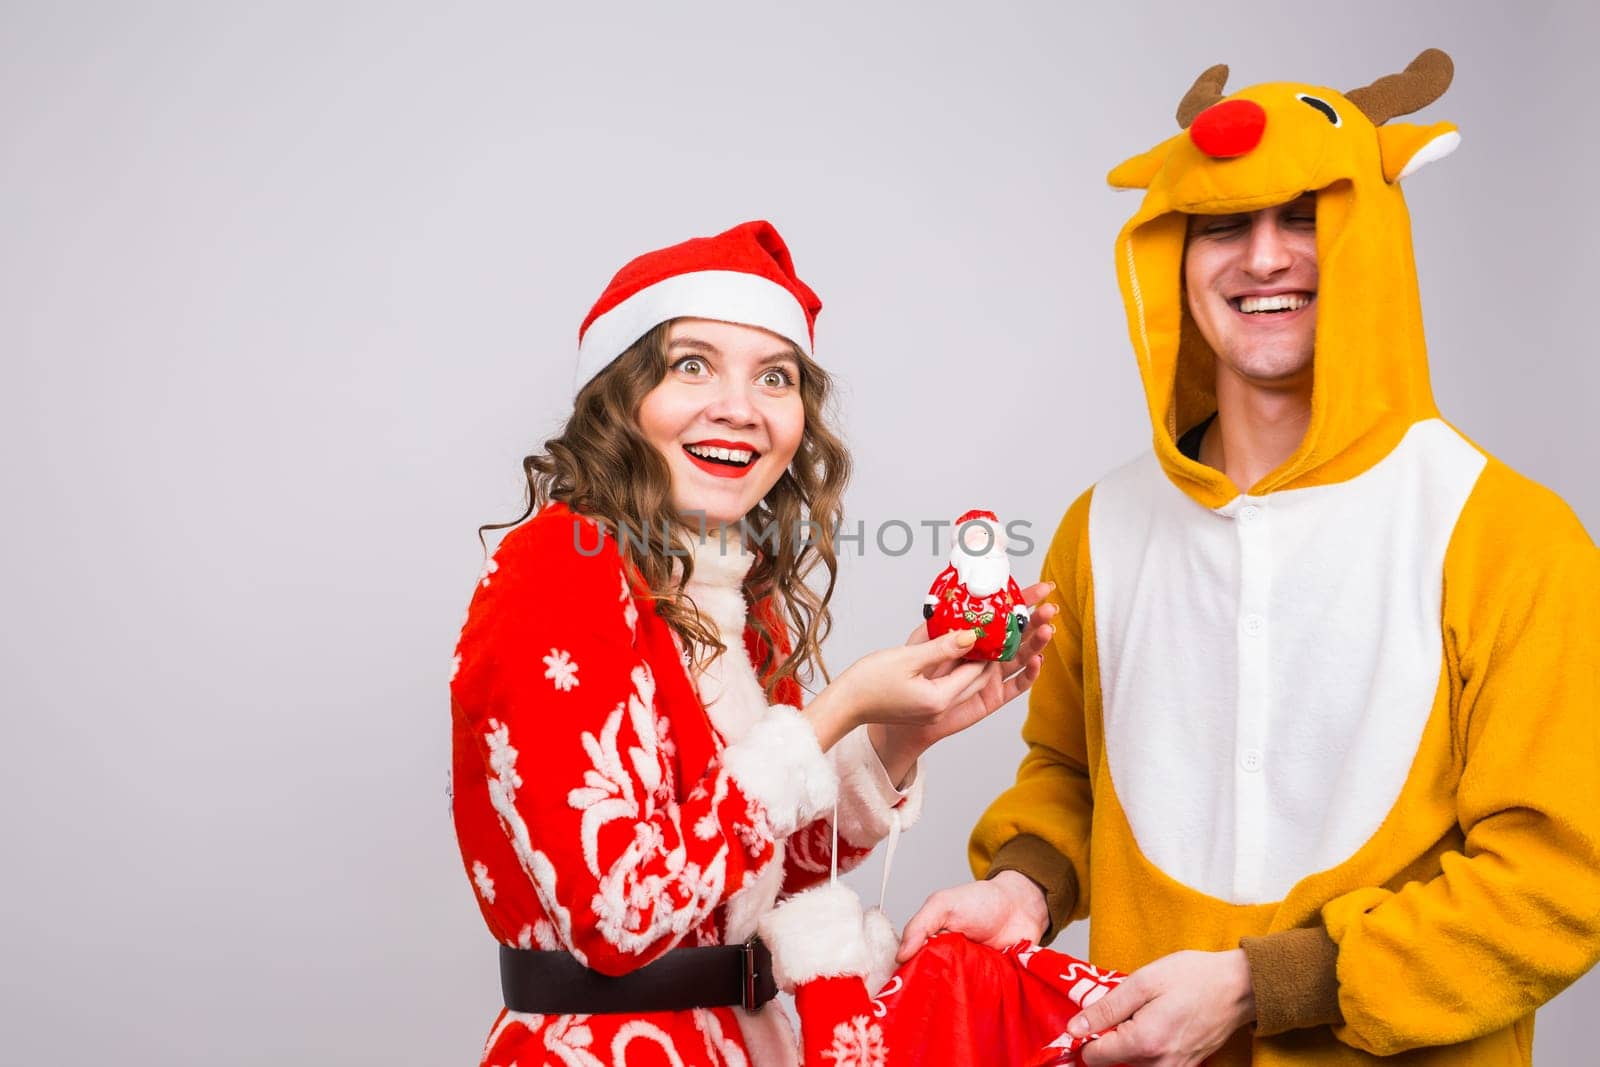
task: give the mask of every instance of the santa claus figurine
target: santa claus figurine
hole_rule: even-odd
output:
[[[937,576],[925,600],[923,610],[930,640],[947,632],[967,628],[974,630],[978,639],[964,659],[1010,661],[1018,650],[1029,614],[1019,587],[1011,575],[1005,537],[995,513],[983,510],[970,510],[956,520],[954,542],[949,565]]]

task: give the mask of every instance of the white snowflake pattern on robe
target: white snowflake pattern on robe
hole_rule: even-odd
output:
[[[582,813],[580,836],[586,864],[599,883],[591,905],[596,917],[596,930],[606,942],[622,952],[639,953],[666,936],[681,938],[709,915],[723,898],[727,848],[725,842],[704,868],[687,860],[676,806],[663,810],[678,843],[669,849],[657,818],[656,799],[663,775],[654,709],[654,680],[647,666],[639,663],[631,672],[634,692],[609,715],[598,738],[586,730],[579,739],[593,766],[584,775],[584,785],[569,792],[568,803]],[[600,868],[599,834],[603,827],[619,819],[633,823],[634,837],[604,872]],[[624,766],[618,738],[625,715],[639,742],[626,752],[633,774]],[[659,873],[644,873],[659,858]],[[634,775],[643,788],[636,794]]]
[[[621,603],[623,607],[624,618],[630,633],[636,636],[637,632],[638,611],[633,601],[633,597],[625,572],[621,577]]]
[[[549,654],[542,658],[546,668],[544,677],[550,680],[558,691],[567,692],[579,686],[578,665],[572,661],[570,652],[552,647]]]
[[[546,1050],[556,1057],[567,1067],[605,1067],[604,1062],[592,1052],[593,1032],[587,1024],[589,1016],[585,1015],[562,1015],[551,1023],[544,1032],[544,1042]]]
[[[495,883],[489,872],[488,866],[481,861],[474,861],[472,867],[472,874],[473,880],[484,900],[489,904],[493,904],[495,900]]]
[[[819,874],[831,871],[833,850],[831,827],[831,819],[825,816],[819,821],[828,827],[827,832],[819,832],[811,828],[792,835],[786,840],[788,860],[797,870],[811,874]],[[841,864],[842,869],[851,865],[847,862]]]
[[[587,964],[587,956],[574,945],[570,912],[560,904],[556,891],[557,876],[554,866],[544,853],[533,848],[527,824],[515,807],[515,792],[523,783],[516,769],[518,751],[510,744],[509,727],[495,719],[490,719],[485,737],[490,753],[488,762],[495,776],[487,781],[490,800],[509,838],[520,865],[532,884],[543,908],[556,926],[562,946],[581,964]]]
[[[702,1008],[693,1009],[694,1022],[705,1042],[707,1053],[713,1063],[719,1063],[727,1067],[748,1067],[748,1060],[738,1042],[727,1037],[715,1012]]]
[[[673,1067],[685,1067],[670,1036],[656,1025],[640,1020],[624,1023],[618,1030],[612,1041],[611,1050],[613,1062],[620,1067],[626,1067],[628,1045],[637,1040],[646,1040],[656,1045]]]

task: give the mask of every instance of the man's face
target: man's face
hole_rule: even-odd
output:
[[[1264,386],[1286,386],[1311,375],[1317,307],[1316,195],[1308,193],[1289,203],[1244,214],[1190,216],[1184,266],[1184,283],[1188,307],[1199,329],[1214,350],[1221,366],[1249,383]]]

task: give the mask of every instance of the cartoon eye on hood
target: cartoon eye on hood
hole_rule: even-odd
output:
[[[1402,70],[1347,93],[1311,84],[1280,82],[1255,85],[1225,95],[1228,67],[1215,65],[1197,77],[1177,108],[1179,133],[1116,167],[1107,178],[1114,187],[1144,189],[1144,201],[1118,237],[1117,263],[1133,342],[1149,404],[1157,453],[1173,483],[1210,508],[1223,505],[1241,490],[1257,493],[1329,483],[1354,476],[1380,459],[1414,421],[1437,414],[1429,384],[1407,210],[1399,181],[1454,150],[1460,139],[1453,124],[1390,123],[1439,99],[1451,82],[1454,64],[1444,52],[1429,48]],[[1214,355],[1184,308],[1182,265],[1189,215],[1239,215],[1291,202],[1309,192],[1317,194],[1317,314],[1311,423],[1296,453],[1254,487],[1235,487],[1219,472],[1186,459],[1176,449],[1176,437],[1216,411]]]
[[[1296,98],[1324,115],[1333,126],[1338,127],[1342,125],[1340,117],[1336,109],[1330,104],[1320,98],[1307,93],[1298,93]]]

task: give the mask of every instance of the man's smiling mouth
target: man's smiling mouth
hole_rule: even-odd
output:
[[[1314,298],[1314,293],[1302,291],[1261,296],[1246,296],[1229,299],[1229,303],[1237,311],[1247,314],[1273,314],[1296,311],[1309,305]]]

